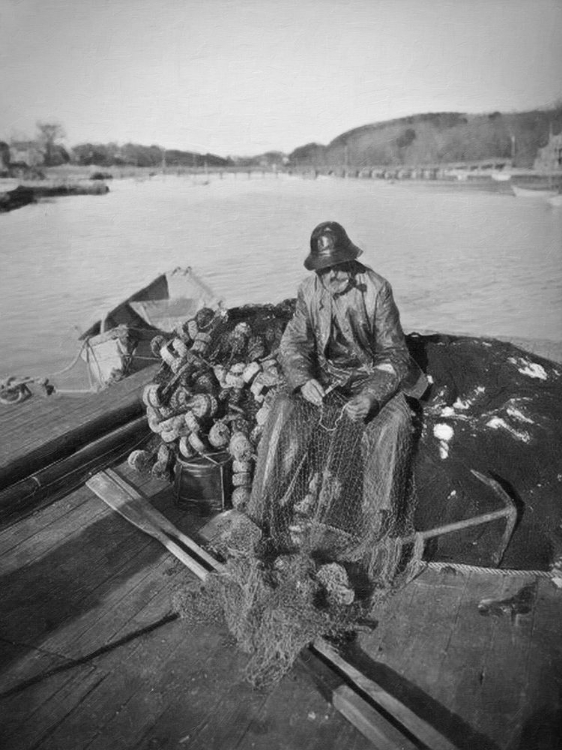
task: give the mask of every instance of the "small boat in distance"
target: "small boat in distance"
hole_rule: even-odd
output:
[[[528,184],[524,185],[526,186],[513,184],[511,186],[516,197],[540,199],[547,199],[556,196],[558,191],[555,187],[550,187],[543,184],[535,186]]]
[[[491,176],[492,180],[500,182],[506,182],[511,180],[511,173],[497,170],[492,172],[491,171]]]

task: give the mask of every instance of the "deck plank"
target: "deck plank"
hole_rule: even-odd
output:
[[[477,606],[484,597],[500,601],[510,598],[536,579],[531,573],[505,576],[473,572],[451,583],[457,587],[457,616],[453,623],[446,604],[450,599],[437,580],[425,578],[429,584],[425,600],[421,593],[425,574],[411,585],[418,587],[416,595],[411,597],[407,608],[409,618],[422,624],[415,628],[402,625],[393,632],[360,637],[360,645],[375,664],[371,665],[380,683],[386,678],[384,666],[399,673],[405,691],[398,696],[463,749],[511,750],[515,748],[539,748],[543,750],[553,750],[552,738],[562,732],[561,697],[562,671],[562,645],[560,641],[560,619],[562,612],[562,593],[547,579],[538,580],[539,594],[533,612],[520,615],[512,621],[509,614],[484,617]],[[389,689],[395,687],[389,677]]]
[[[360,643],[371,655],[376,654],[376,659],[385,662],[387,652],[393,653],[396,645],[405,643],[412,627],[412,623],[409,617],[410,603],[416,592],[416,587],[413,583],[408,585],[403,589],[393,594],[385,603],[382,608],[375,611],[373,618],[376,625],[374,631],[360,635]]]
[[[49,464],[64,457],[84,445],[133,419],[145,410],[141,398],[142,387],[153,379],[156,368],[151,366],[98,393],[76,396],[55,395],[47,398],[35,396],[24,402],[12,405],[4,405],[0,411],[0,434],[9,436],[9,440],[4,440],[0,446],[0,487],[4,488],[30,475]]]
[[[108,513],[107,509],[91,491],[83,486],[68,494],[56,502],[41,508],[40,512],[36,512],[0,530],[0,568],[3,574],[13,567],[22,565],[17,549],[22,544],[20,557],[31,562],[70,535],[77,528],[81,528],[91,523],[90,513],[97,517]],[[166,507],[166,512],[172,512],[178,517],[172,502],[169,487],[166,483],[148,476],[143,476],[129,470],[125,461],[119,468],[120,472],[127,476],[151,498]],[[88,506],[80,509],[83,504]]]
[[[69,645],[84,634],[84,629],[93,628],[89,613],[103,600],[105,621],[111,616],[118,617],[121,593],[120,582],[126,580],[129,587],[127,595],[132,595],[145,578],[156,573],[164,557],[164,550],[157,542],[130,525],[93,496],[93,502],[99,505],[101,515],[91,522],[86,532],[82,529],[53,555],[39,561],[30,568],[21,568],[1,580],[9,592],[7,605],[11,611],[4,616],[0,630],[3,637],[69,654]],[[76,514],[79,520],[89,518],[84,507],[79,507]],[[103,637],[102,622],[96,622],[95,629],[98,638]],[[162,566],[164,573],[174,561]],[[74,518],[72,528],[81,524]],[[21,628],[22,615],[27,624]]]
[[[133,528],[133,535],[144,543],[144,560],[131,559],[130,553],[124,555],[124,569],[115,568],[113,577],[108,579],[105,584],[107,589],[102,596],[99,591],[92,606],[85,600],[84,612],[76,620],[70,619],[64,622],[52,637],[42,643],[42,648],[61,649],[66,657],[80,657],[111,640],[146,624],[139,616],[139,609],[151,607],[158,596],[162,599],[162,607],[156,608],[161,614],[168,614],[171,608],[168,588],[172,573],[182,580],[189,575],[174,559],[162,554],[162,550],[157,543]],[[21,700],[12,699],[12,704],[19,705],[20,709],[13,712],[15,716],[23,714],[28,723],[31,712],[34,724],[50,731],[50,706],[61,690],[67,690],[76,678],[69,672],[53,677],[29,689]],[[58,666],[61,662],[60,656],[47,660],[37,658],[37,651],[33,650],[27,659],[20,660],[9,676],[12,685],[15,678],[20,681],[44,672],[52,666]],[[106,534],[102,534],[98,541],[100,545],[111,543]],[[154,565],[154,554],[160,558],[160,564]],[[88,558],[85,553],[82,562],[87,564]],[[118,538],[112,544],[120,547]],[[123,522],[123,526],[129,531],[129,525]],[[78,564],[77,575],[82,572]],[[112,517],[112,512],[106,509],[108,515]],[[123,656],[117,654],[118,662]],[[164,584],[165,594],[161,593]],[[127,568],[134,574],[129,575]],[[29,701],[30,694],[34,700]]]
[[[271,744],[266,731],[273,729],[283,739],[279,747],[290,748],[307,748],[307,750],[323,750],[331,745],[349,750],[369,750],[373,744],[338,713],[334,707],[325,703],[320,694],[310,694],[308,683],[301,675],[288,674],[277,688],[267,697],[254,718],[252,718],[237,746],[237,750],[269,750]]]
[[[155,559],[153,545],[147,544],[140,553],[115,572],[114,576],[106,581],[100,589],[84,600],[82,611],[79,615],[68,621],[51,637],[45,640],[42,645],[47,648],[68,658],[76,659],[91,651],[103,646],[109,641],[122,634],[122,630],[130,624],[136,607],[141,607],[152,599],[162,585],[162,579],[171,567],[168,559],[164,556]],[[104,607],[98,606],[101,601]]]
[[[100,597],[99,586],[113,576],[112,562],[130,555],[135,556],[140,548],[146,546],[147,542],[129,529],[127,525],[119,523],[102,514],[90,526],[79,530],[48,554],[2,577],[0,583],[6,592],[5,598],[7,610],[2,619],[0,636],[29,643],[37,643],[37,639],[44,640],[64,623],[82,613],[84,601],[89,599],[92,607]],[[114,547],[104,548],[94,543],[102,536]],[[159,550],[154,547],[153,561],[159,556]]]
[[[450,708],[437,691],[443,659],[449,647],[452,634],[458,626],[461,604],[468,582],[468,576],[460,576],[451,569],[445,569],[440,571],[426,570],[396,596],[403,600],[397,608],[398,622],[392,622],[381,634],[377,641],[377,631],[372,635],[360,635],[357,648],[350,650],[350,657],[360,669],[451,741],[457,743],[458,737],[467,731],[468,727],[451,716]],[[464,743],[458,747],[473,747],[473,744]]]
[[[130,642],[117,650],[105,654],[95,662],[108,675],[98,690],[93,691],[74,709],[41,746],[45,750],[72,750],[79,739],[80,748],[86,748],[96,744],[104,735],[107,726],[116,727],[122,718],[128,724],[131,718],[128,706],[137,694],[145,704],[139,712],[135,722],[136,726],[129,726],[125,734],[126,741],[123,747],[133,747],[135,732],[140,730],[151,720],[150,705],[155,696],[154,685],[157,680],[166,680],[168,676],[162,665],[163,654],[171,656],[186,638],[185,629],[176,621],[165,625],[161,628]],[[149,602],[140,615],[136,613],[131,619],[127,629],[131,631],[158,620],[169,611],[169,590],[164,590]],[[120,748],[118,737],[111,728],[109,737],[105,736],[106,748]]]
[[[2,563],[2,556],[7,556],[13,549],[50,525],[55,524],[64,524],[64,517],[74,512],[77,506],[84,503],[90,502],[90,498],[83,494],[70,493],[58,501],[44,507],[41,513],[33,512],[29,515],[14,521],[0,530],[0,563]]]
[[[482,598],[500,596],[503,588],[503,580],[501,576],[483,577],[478,574],[464,573],[465,585],[455,628],[451,631],[449,640],[432,683],[427,682],[424,687],[434,699],[449,711],[448,731],[454,734],[462,725],[468,744],[491,750],[496,747],[482,725],[473,721],[474,707],[480,704],[481,699],[480,694],[481,681],[488,655],[493,647],[494,632],[496,624],[493,619],[483,617],[478,610],[478,603]]]
[[[86,665],[77,669],[72,681],[63,673],[49,679],[48,689],[42,684],[29,688],[22,694],[8,701],[0,701],[0,747],[4,750],[32,750],[60,725],[89,694],[97,689],[107,676],[104,672],[91,665]],[[74,748],[79,746],[75,741]]]
[[[562,735],[562,651],[560,617],[562,606],[562,594],[549,580],[519,577],[506,580],[501,595],[502,600],[509,599],[521,592],[523,586],[535,585],[537,594],[531,612],[512,616],[507,612],[495,618],[497,622],[493,651],[489,654],[482,686],[482,708],[474,719],[489,726],[491,736],[498,732],[498,716],[504,718],[503,732],[497,738],[499,746],[552,750]]]
[[[126,597],[123,590],[127,588],[126,582],[121,585],[122,598],[121,603],[122,617],[109,623],[101,623],[96,618],[97,610],[90,611],[90,630],[95,627],[95,636],[81,644],[69,644],[66,652],[72,654],[72,659],[83,658],[100,647],[135,633],[140,629],[152,625],[170,613],[170,598],[168,588],[163,593],[159,572],[154,570],[154,580],[145,582],[143,597]],[[50,707],[53,700],[60,701],[59,691],[68,691],[74,682],[81,679],[82,666],[79,665],[55,677],[51,677],[27,689],[22,696],[12,697],[11,702],[16,714],[22,714],[27,724],[30,720],[36,725],[50,727]],[[96,668],[122,674],[122,660],[128,658],[128,653],[133,651],[136,644],[134,639],[132,645],[126,644],[99,656],[91,662]],[[53,664],[39,664],[36,659],[32,665],[28,660],[17,668],[19,678],[27,663],[28,670],[27,677],[44,674],[52,666],[58,666],[61,662]],[[148,614],[144,616],[139,616],[138,607],[143,607]],[[173,561],[168,561],[168,567],[174,567]],[[114,695],[109,700],[112,706],[115,700]],[[29,702],[29,690],[33,699]],[[67,658],[61,663],[69,662]]]
[[[451,625],[456,617],[458,604],[462,593],[455,579],[454,585],[450,585],[450,574],[428,570],[393,596],[397,600],[389,621],[386,624],[386,612],[381,618],[381,622],[373,635],[361,635],[360,642],[362,647],[378,661],[407,676],[415,679],[419,658],[413,659],[423,653],[424,666],[423,671],[431,667],[435,653],[438,658],[449,634]],[[425,617],[420,616],[423,611]]]
[[[428,570],[414,582],[417,591],[410,604],[410,618],[414,626],[412,636],[394,657],[395,668],[409,678],[418,681],[421,675],[429,683],[433,683],[437,674],[442,656],[447,647],[452,630],[456,627],[460,604],[466,585],[466,578],[461,578],[449,571],[436,571]],[[426,616],[421,616],[422,611]]]
[[[120,714],[105,725],[102,732],[87,750],[96,750],[107,748],[110,743],[115,750],[124,750],[143,741],[147,731],[155,724],[165,711],[171,698],[178,699],[177,709],[184,718],[188,727],[199,724],[203,717],[222,725],[226,718],[221,711],[218,723],[216,709],[222,702],[223,696],[240,677],[240,665],[244,657],[235,649],[224,649],[223,634],[219,628],[211,626],[193,627],[184,622],[177,622],[169,627],[174,630],[174,641],[171,648],[169,644],[162,644],[143,656],[141,668],[146,670],[146,684],[140,686],[129,697]],[[238,689],[238,701],[244,703],[252,689]]]
[[[153,563],[154,550],[149,550],[147,545],[144,549],[144,559],[138,555],[129,560],[104,581],[100,590],[83,599],[81,603],[74,602],[75,610],[60,619],[55,629],[44,631],[40,626],[26,644],[20,644],[21,654],[5,654],[3,672],[0,678],[1,689],[7,689],[72,659],[79,658],[105,644],[125,625],[131,616],[124,607],[127,598],[138,601],[138,589],[149,576]],[[35,602],[31,616],[40,624],[45,621],[45,611],[50,612],[43,597]],[[156,582],[147,596],[159,587]],[[156,565],[156,576],[160,571]]]
[[[501,747],[508,747],[517,740],[520,729],[520,685],[534,615],[534,611],[513,622],[509,614],[483,616],[478,609],[479,601],[483,599],[503,600],[534,580],[523,577],[499,577],[497,584],[475,582],[471,592],[471,600],[465,614],[465,624],[463,644],[464,663],[455,667],[462,669],[462,678],[454,702],[455,709],[466,714],[471,725],[479,725],[491,741]],[[472,636],[468,649],[466,634]]]
[[[218,640],[213,649],[205,647],[200,653],[206,655],[197,669],[190,666],[193,661],[192,644],[185,644],[189,653],[181,652],[180,670],[176,662],[169,681],[164,685],[160,700],[165,709],[146,727],[136,746],[137,750],[145,750],[184,747],[193,750],[234,747],[241,748],[312,748],[341,747],[367,750],[371,745],[359,732],[339,715],[311,686],[310,681],[298,672],[289,673],[274,689],[254,690],[245,682],[243,671],[247,658],[236,649],[224,629],[213,626],[211,631]],[[201,689],[201,674],[207,682],[205,690]]]
[[[41,674],[67,663],[67,659],[63,655],[51,652],[45,649],[1,639],[0,643],[5,654],[4,661],[7,666],[0,673],[0,698],[4,706],[11,698],[11,693],[22,683],[32,678],[37,674]]]
[[[84,528],[97,521],[101,521],[105,515],[104,508],[94,502],[83,503],[78,501],[78,505],[82,506],[80,514],[74,513],[72,510],[62,518],[60,523],[56,521],[42,528],[35,533],[20,541],[0,557],[2,575],[7,575],[15,571],[21,571],[25,568],[36,564],[51,553],[55,554],[57,549],[62,545],[69,543],[73,537],[81,534]]]

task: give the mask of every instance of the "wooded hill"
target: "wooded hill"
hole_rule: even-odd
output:
[[[539,148],[547,144],[551,130],[556,134],[562,131],[562,102],[549,108],[515,113],[466,114],[457,112],[427,113],[361,126],[340,135],[326,146],[313,143],[295,149],[289,156],[292,167],[336,168],[346,166],[353,168],[383,165],[413,165],[480,161],[488,159],[512,159],[515,167],[532,167]]]

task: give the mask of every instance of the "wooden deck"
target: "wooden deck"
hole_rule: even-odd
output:
[[[171,595],[176,586],[198,585],[197,579],[154,540],[127,523],[84,487],[0,533],[2,609],[0,629],[0,747],[4,750],[93,750],[192,748],[202,750],[235,748],[301,748],[365,750],[372,745],[325,701],[308,677],[296,669],[273,691],[254,691],[244,680],[245,656],[237,650],[225,629],[219,626],[195,625],[176,619],[165,622],[172,613]],[[143,488],[165,514],[186,532],[190,525],[185,514],[174,507],[169,490],[154,480]],[[132,634],[132,639],[93,658],[88,655]]]
[[[0,444],[0,490],[20,480],[51,463],[62,459],[115,428],[122,426],[143,413],[145,409],[141,399],[143,385],[151,381],[157,368],[151,366],[98,393],[76,396],[60,394],[44,397],[34,395],[26,401],[17,404],[0,406],[0,434],[3,438]]]
[[[428,570],[389,603],[374,634],[360,637],[355,657],[363,672],[375,679],[462,748],[484,750],[555,750],[562,736],[562,618],[562,592],[548,579],[522,574],[511,576],[492,575],[468,571],[461,573],[448,569],[441,571]],[[484,598],[504,602],[521,599],[520,614],[507,604],[491,607],[495,614],[481,614],[478,605]]]
[[[244,681],[245,656],[238,651],[222,626],[197,625],[173,618],[172,594],[175,588],[199,584],[193,575],[159,545],[112,511],[85,487],[0,532],[2,591],[0,705],[0,747],[4,750],[62,750],[203,748],[331,749],[362,750],[372,745],[325,701],[298,667],[272,691],[253,691]],[[345,656],[453,741],[460,750],[555,750],[561,729],[560,692],[562,681],[562,592],[549,580],[522,573],[511,577],[429,569],[388,602],[374,632],[360,637]],[[175,508],[169,486],[150,479],[141,488],[178,528],[193,534],[202,522]],[[527,586],[518,615],[507,604],[495,606],[496,614],[482,615],[477,607],[481,599],[508,600]]]
[[[372,745],[323,699],[304,667],[297,667],[275,690],[254,692],[244,681],[245,656],[238,651],[223,626],[196,625],[174,618],[172,595],[174,588],[198,584],[193,575],[155,541],[127,523],[84,487],[0,530],[0,575],[2,598],[0,613],[0,750],[158,750],[192,748],[336,749],[362,750]],[[525,573],[503,576],[448,569],[428,570],[388,602],[373,633],[361,635],[345,656],[454,742],[460,750],[556,750],[562,730],[562,593],[550,580]],[[0,433],[6,437],[0,449],[0,497],[44,467],[72,455],[108,433],[129,423],[145,411],[140,400],[142,385],[154,377],[151,367],[94,396],[41,398],[0,409]],[[142,488],[179,528],[192,534],[201,522],[175,508],[169,486],[151,480]],[[482,599],[500,601],[485,615],[477,608]],[[540,354],[562,362],[561,351],[541,348]],[[524,602],[518,614],[508,602]]]
[[[142,396],[143,386],[153,379],[156,368],[151,366],[98,393],[83,395],[56,394],[43,398],[37,395],[21,403],[0,406],[0,435],[4,436],[0,444],[0,528],[7,523],[59,498],[81,485],[91,473],[103,468],[142,444],[150,434],[147,424]]]

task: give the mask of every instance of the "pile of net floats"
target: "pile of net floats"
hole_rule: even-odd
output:
[[[248,306],[231,310],[203,308],[191,319],[179,324],[172,335],[156,335],[151,342],[152,353],[161,360],[161,366],[152,383],[145,387],[143,397],[149,425],[155,437],[146,449],[133,451],[129,457],[129,466],[141,473],[149,473],[159,479],[172,481],[176,462],[207,456],[211,460],[217,453],[228,452],[232,460],[232,490],[231,501],[234,508],[243,509],[250,497],[257,447],[277,388],[281,385],[283,377],[275,356],[283,330],[292,313],[292,303],[288,301],[278,305]]]

